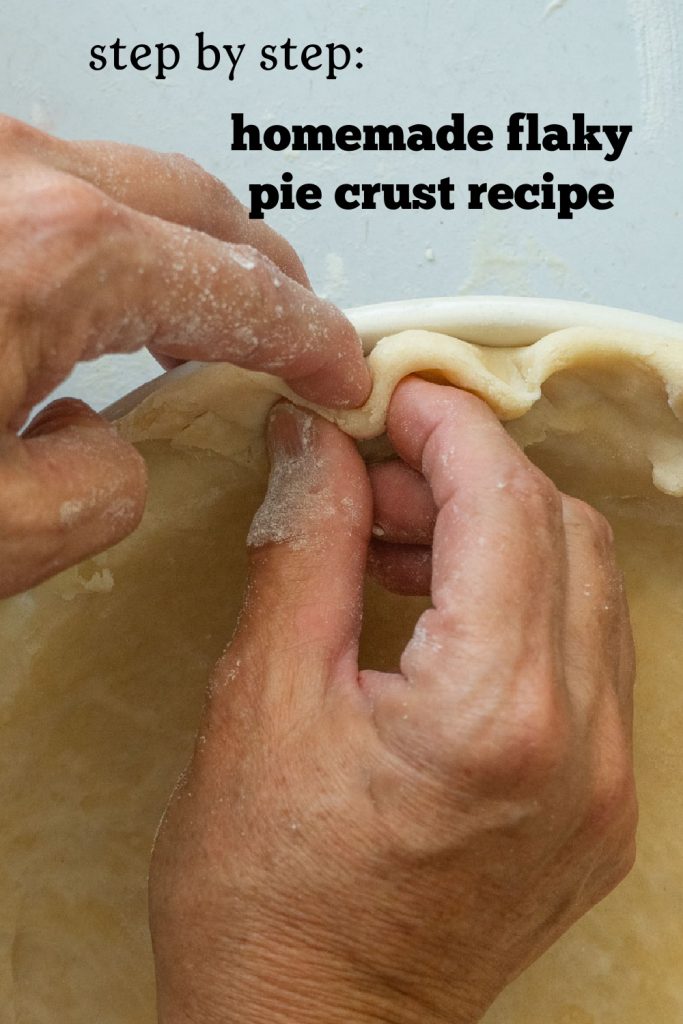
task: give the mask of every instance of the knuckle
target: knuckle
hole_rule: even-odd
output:
[[[526,461],[520,461],[513,470],[507,483],[508,491],[535,517],[555,519],[558,515],[561,507],[561,495],[550,479],[530,462]]]
[[[1,263],[8,291],[13,297],[12,307],[23,317],[29,314],[34,317],[42,311],[70,278],[91,262],[100,245],[128,226],[128,215],[124,208],[110,200],[95,187],[76,178],[58,173],[46,175],[42,173],[31,176],[25,183],[21,200],[0,225],[0,237],[6,237]]]
[[[194,197],[195,227],[209,234],[223,236],[227,239],[232,223],[231,217],[236,207],[241,206],[224,183],[205,169],[196,161],[182,153],[171,153],[166,158],[166,164],[171,174],[179,184],[189,189],[189,193]]]
[[[95,187],[77,178],[58,172],[47,174],[42,170],[26,177],[20,202],[16,204],[11,222],[4,225],[10,236],[22,228],[22,237],[35,240],[41,244],[32,247],[38,253],[44,252],[52,243],[69,241],[81,245],[122,220],[123,209],[109,199]]]
[[[62,236],[71,236],[81,243],[86,237],[97,233],[117,218],[116,206],[110,201],[95,187],[79,179],[66,175],[56,175],[41,187],[34,197],[33,215],[40,224],[42,230]]]
[[[503,746],[504,766],[507,776],[521,785],[529,785],[535,788],[541,786],[554,777],[564,764],[566,751],[563,726],[557,714],[540,706],[528,709],[514,721]]]
[[[175,152],[162,157],[165,172],[176,186],[180,187],[185,195],[191,197],[191,203],[195,228],[213,234],[211,228],[221,187],[227,192],[226,188],[197,162],[183,153]]]
[[[554,781],[565,766],[569,747],[568,724],[553,695],[546,694],[527,701],[523,707],[501,716],[501,726],[486,737],[473,744],[470,773],[486,793],[499,790],[520,795],[538,796]]]
[[[166,155],[165,159],[167,164],[177,178],[185,179],[190,182],[199,177],[210,177],[204,170],[199,163],[183,153],[177,152],[173,152]]]
[[[235,197],[226,185],[218,178],[204,169],[199,164],[195,164],[196,172],[199,176],[209,204],[215,211],[236,203]]]

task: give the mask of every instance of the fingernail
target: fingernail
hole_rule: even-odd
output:
[[[83,402],[77,399],[66,398],[53,402],[38,413],[23,432],[22,436],[30,439],[55,432],[74,422],[82,423],[85,419],[90,419],[99,423],[101,418]]]
[[[314,426],[314,420],[312,414],[290,403],[280,402],[271,410],[268,427],[268,446],[270,455],[274,460],[300,455],[310,450],[313,438]]]

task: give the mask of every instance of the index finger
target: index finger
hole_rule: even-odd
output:
[[[436,649],[485,651],[490,664],[501,664],[522,657],[522,649],[536,648],[540,658],[559,647],[566,571],[561,497],[553,485],[523,454],[485,403],[469,393],[415,379],[402,382],[395,393],[389,410],[388,433],[399,455],[428,479],[438,511],[433,538],[432,609],[423,616],[417,636]],[[510,649],[511,637],[519,650]]]
[[[95,186],[111,198],[137,211],[203,232],[223,241],[254,246],[274,263],[289,277],[308,288],[310,284],[302,263],[292,246],[263,221],[250,220],[247,209],[221,181],[184,155],[176,153],[161,153],[128,144],[105,141],[71,141],[58,138],[11,118],[1,118],[0,131],[8,140],[13,151],[39,160],[51,168],[76,177]]]
[[[0,267],[9,315],[20,325],[8,338],[10,357],[14,346],[18,363],[24,351],[40,350],[43,360],[30,380],[25,373],[17,378],[25,393],[7,395],[11,415],[35,403],[66,376],[76,362],[108,353],[134,351],[146,345],[155,353],[182,360],[229,361],[246,368],[279,375],[301,396],[325,406],[360,406],[370,392],[370,375],[363,359],[361,341],[344,313],[282,273],[269,259],[250,246],[225,243],[205,233],[132,210],[78,179],[34,165],[10,164],[5,188],[11,199],[0,211],[0,233],[7,241]]]

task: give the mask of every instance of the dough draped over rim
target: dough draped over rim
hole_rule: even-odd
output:
[[[3,795],[0,812],[0,1019],[1,1023],[150,1024],[155,1020],[152,960],[147,927],[146,882],[149,851],[161,812],[192,747],[195,725],[212,665],[229,639],[242,601],[247,530],[264,494],[268,470],[263,429],[269,410],[281,395],[303,404],[278,378],[225,365],[204,365],[191,374],[172,375],[117,424],[120,432],[138,446],[149,466],[150,496],[142,526],[124,542],[18,597],[0,602],[1,726],[0,761]],[[637,644],[636,753],[641,815],[638,863],[631,876],[504,993],[487,1015],[487,1024],[639,1024],[683,1020],[683,686],[683,344],[647,335],[574,328],[555,332],[526,347],[490,349],[426,331],[408,331],[380,340],[368,358],[375,385],[365,408],[341,413],[317,410],[355,437],[369,460],[389,457],[383,430],[387,407],[396,383],[411,372],[466,388],[486,400],[529,456],[565,490],[595,504],[612,522],[625,575]],[[393,668],[425,601],[391,595],[368,583],[361,656],[364,665]]]

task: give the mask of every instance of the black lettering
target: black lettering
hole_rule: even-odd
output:
[[[283,125],[271,125],[266,128],[263,133],[263,142],[267,149],[277,151],[281,151],[288,148],[291,142],[291,134]]]
[[[335,195],[335,200],[336,204],[340,209],[347,210],[351,210],[358,209],[360,204],[357,198],[351,199],[347,198],[348,195],[357,197],[359,193],[359,189],[358,185],[350,184],[342,184],[336,188]]]
[[[539,137],[539,114],[527,113],[526,115],[529,138],[525,147],[529,151],[539,151],[542,149]]]
[[[291,172],[284,172],[282,175],[282,184],[280,190],[281,195],[280,204],[280,208],[284,210],[291,210],[295,209],[295,205],[293,197],[293,189],[291,184],[293,180],[293,176]]]
[[[217,46],[204,42],[204,31],[196,33],[198,45],[197,69],[204,71],[214,71],[218,66],[221,59],[221,53]],[[206,58],[207,52],[211,60],[211,65],[207,64]]]
[[[319,70],[322,66],[322,61],[317,64],[313,64],[313,58],[322,56],[322,47],[316,44],[309,44],[304,46],[301,53],[301,65],[308,70]]]
[[[585,208],[588,202],[588,193],[585,187],[579,184],[560,184],[557,186],[559,205],[558,219],[573,219],[575,211]]]
[[[277,187],[271,184],[249,184],[250,204],[250,209],[249,218],[258,220],[263,219],[264,211],[274,210],[278,204],[278,191]]]
[[[277,67],[277,57],[275,56],[276,44],[262,46],[261,55],[262,59],[260,63],[261,70],[272,70]]]
[[[554,190],[554,176],[550,171],[543,174],[543,180],[544,184],[541,189],[543,197],[542,205],[542,209],[556,209],[555,195]]]
[[[114,66],[115,70],[124,70],[127,66],[127,64],[121,62],[121,57],[122,51],[126,49],[126,45],[121,43],[120,38],[117,38],[111,46],[114,56]]]
[[[435,186],[423,183],[419,183],[414,186],[414,198],[412,204],[412,209],[419,209],[432,210],[436,205],[435,190]]]
[[[295,70],[298,65],[293,60],[293,52],[297,49],[297,45],[292,42],[291,38],[288,38],[284,44],[281,47],[284,53],[284,66],[286,70]]]
[[[244,120],[244,115],[241,113],[236,113],[231,116],[233,131],[233,138],[231,149],[237,151],[262,150],[259,128],[254,125],[245,125]],[[245,143],[245,135],[248,137]]]
[[[345,70],[349,65],[351,58],[351,51],[345,44],[327,44],[328,58],[328,73],[326,77],[329,80],[335,80],[337,76],[337,72]],[[338,51],[341,55],[342,62],[338,64],[336,59]],[[356,52],[363,52],[360,49]]]
[[[438,128],[436,134],[436,142],[440,149],[455,151],[462,151],[466,148],[464,124],[464,115],[461,113],[451,113],[451,124],[443,125]]]
[[[230,82],[234,81],[235,73],[239,62],[245,49],[246,44],[239,44],[236,48],[231,44],[223,45],[223,49],[226,53],[231,63],[231,69],[228,77]]]
[[[507,149],[511,151],[520,151],[524,148],[521,140],[525,129],[523,123],[526,119],[526,114],[522,112],[516,112],[510,116],[507,129],[508,141]]]
[[[356,151],[362,147],[361,140],[361,131],[359,127],[355,125],[343,125],[338,130],[336,134],[336,146],[345,151]],[[334,148],[334,143],[328,147],[324,148]]]
[[[488,151],[493,148],[493,140],[494,136],[491,128],[485,125],[477,125],[470,129],[468,133],[468,143],[471,149],[481,152]]]
[[[618,160],[622,154],[629,137],[633,130],[633,126],[605,126],[605,133],[612,147],[612,153],[605,155],[605,161],[612,162]]]
[[[584,151],[589,150],[598,151],[602,150],[602,143],[597,139],[597,135],[601,130],[600,125],[587,125],[585,115],[575,113],[573,117],[575,128],[575,140],[572,148],[576,151]]]
[[[444,177],[439,181],[438,188],[441,208],[445,210],[455,210],[455,205],[454,196],[455,190],[455,186],[449,177]]]
[[[407,144],[407,148],[412,151],[433,151],[435,148],[431,129],[426,124],[415,124],[408,127],[409,133]]]
[[[145,44],[137,44],[131,49],[130,58],[131,65],[137,70],[149,70],[151,66],[151,62],[145,63],[147,64],[142,63],[142,58],[149,57],[151,54],[151,47]]]
[[[154,45],[157,52],[157,73],[155,77],[158,80],[165,80],[166,76],[166,72],[173,70],[178,65],[180,58],[180,51],[175,45],[171,44],[158,43]],[[166,53],[168,50],[171,55],[171,63],[166,63]]]
[[[538,197],[540,189],[539,185],[524,184],[519,186],[515,191],[515,203],[520,209],[527,210],[533,210],[539,208],[540,202],[539,198],[533,199],[527,199],[527,195]]]
[[[613,208],[615,195],[613,188],[603,183],[594,186],[590,189],[589,196],[589,202],[592,207],[598,210],[605,210]]]
[[[501,210],[510,210],[514,204],[514,193],[512,187],[504,183],[500,183],[493,186],[489,189],[488,197],[489,203],[494,209]]]
[[[570,149],[567,130],[561,125],[557,124],[552,124],[544,126],[544,131],[543,148],[548,151],[565,151]]]
[[[104,54],[105,45],[94,45],[90,51],[91,60],[89,63],[89,67],[93,70],[97,71],[105,69],[107,65],[107,59]]]
[[[296,195],[297,203],[302,209],[309,210],[315,210],[321,208],[322,191],[319,186],[312,183],[308,183],[298,187]]]
[[[377,150],[382,151],[401,150],[405,150],[405,143],[403,129],[397,125],[369,125],[364,127],[364,150],[373,151]]]
[[[327,125],[294,125],[292,132],[292,148],[308,151],[333,150],[335,146],[334,134],[331,127]]]
[[[382,185],[379,183],[370,184],[370,183],[360,185],[363,198],[362,205],[362,209],[376,209],[376,196],[382,189]]]
[[[483,209],[483,196],[487,193],[488,187],[487,183],[481,184],[469,184],[469,193],[470,197],[468,205],[468,209],[479,210]]]

